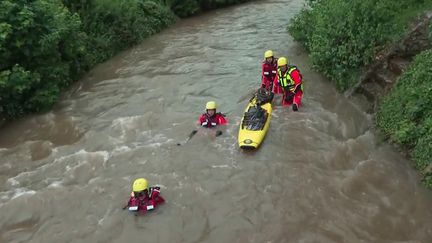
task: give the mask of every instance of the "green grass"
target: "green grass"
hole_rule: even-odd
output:
[[[424,181],[427,186],[432,188],[432,169],[425,170],[432,164],[432,66],[432,50],[428,50],[417,56],[409,68],[398,80],[390,95],[385,98],[380,107],[376,117],[376,123],[384,135],[392,141],[409,149],[415,164],[415,167],[421,171],[424,176]]]
[[[173,23],[178,18],[174,15],[189,16],[200,11],[246,1],[248,0],[31,0],[1,0],[0,5],[0,118],[13,119],[28,113],[44,111],[50,109],[57,100],[60,92],[77,79],[86,71],[96,64],[104,61],[120,51],[129,48]]]
[[[432,0],[421,0],[416,2],[418,3],[405,9],[399,16],[396,20],[397,26],[399,26],[399,28],[403,29],[408,25],[406,24],[412,23],[419,14],[423,13],[426,11],[432,11]]]
[[[405,32],[411,20],[425,9],[431,9],[432,1],[412,0],[403,1],[383,0],[379,1],[371,0],[323,0],[315,1],[309,8],[303,9],[301,13],[293,19],[288,29],[292,36],[298,41],[303,44],[309,53],[314,68],[336,83],[337,88],[343,91],[353,86],[358,80],[362,67],[369,65],[374,59],[375,54],[387,46],[399,40]]]
[[[357,82],[363,68],[372,63],[376,54],[380,51],[399,42],[405,35],[411,23],[415,23],[414,19],[427,10],[432,10],[432,0],[411,0],[401,1],[383,0],[379,1],[371,0],[318,0],[309,2],[310,6],[302,10],[300,14],[294,18],[288,29],[292,36],[303,45],[309,53],[314,68],[322,73],[335,83],[338,90],[345,90],[351,87]],[[432,189],[432,51],[428,50],[417,56],[411,66],[400,78],[390,94],[385,98],[376,115],[376,123],[386,138],[408,150],[411,155],[416,168],[421,171],[426,186]]]

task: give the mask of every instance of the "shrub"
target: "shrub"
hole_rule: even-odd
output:
[[[66,86],[86,68],[86,56],[85,47],[86,35],[81,30],[81,22],[78,15],[70,13],[58,0],[37,0],[33,1],[17,0],[5,0],[0,2],[0,102],[0,111],[8,118],[18,117],[24,113],[43,110],[51,106],[57,99],[60,89]]]
[[[110,0],[112,1],[100,0],[87,1],[79,0],[63,0],[66,6],[80,14],[84,25],[84,29],[90,38],[88,45],[92,51],[91,54],[92,59],[91,63],[94,64],[104,61],[116,53],[129,47],[158,32],[170,24],[174,21],[174,16],[168,7],[162,4],[158,1],[144,0]]]
[[[313,1],[296,16],[288,27],[289,31],[294,38],[302,43],[309,52],[314,67],[336,83],[338,90],[346,90],[354,84],[358,78],[361,67],[370,64],[373,59],[375,52],[390,42],[396,39],[406,30],[402,27],[408,22],[400,21],[410,14],[415,15],[420,11],[407,11],[411,9],[421,9],[420,0],[395,1],[391,0],[376,1],[372,0],[327,0],[325,1]]]
[[[196,13],[202,9],[213,8],[244,1],[244,0],[109,0],[1,0],[0,6],[0,118],[12,119],[29,112],[35,112],[49,109],[56,101],[62,89],[78,78],[85,71],[94,65],[106,60],[118,52],[138,43],[147,37],[154,34],[174,22],[175,16],[171,8],[180,16],[188,16]]]
[[[407,71],[402,75],[393,89],[391,94],[385,98],[381,105],[376,117],[376,121],[378,126],[386,137],[390,138],[395,143],[400,144],[412,150],[411,154],[418,169],[424,172],[424,179],[427,185],[432,188],[432,171],[423,171],[432,163],[432,86],[431,82],[432,78],[432,50],[428,50],[417,56]]]

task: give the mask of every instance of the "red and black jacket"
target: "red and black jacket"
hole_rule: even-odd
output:
[[[127,207],[129,211],[142,212],[150,211],[154,209],[160,205],[161,204],[165,202],[165,200],[160,194],[160,187],[149,187],[148,189],[138,193],[134,192],[132,193],[130,198],[126,207]]]
[[[199,117],[198,123],[203,127],[211,128],[220,125],[224,125],[228,122],[227,121],[222,113],[217,113],[210,117],[206,112]]]

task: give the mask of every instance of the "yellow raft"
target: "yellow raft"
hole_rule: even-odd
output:
[[[266,103],[262,105],[257,105],[256,98],[253,98],[249,103],[245,110],[242,120],[241,120],[238,138],[239,147],[243,149],[255,149],[259,147],[265,136],[269,128],[271,118],[272,114],[272,107],[271,102]]]

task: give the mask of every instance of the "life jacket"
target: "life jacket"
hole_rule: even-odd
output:
[[[129,211],[142,212],[150,211],[156,208],[157,206],[165,201],[160,195],[160,187],[150,187],[146,190],[145,190],[137,195],[135,194],[132,196],[130,198],[127,206]]]
[[[268,63],[264,61],[262,65],[262,74],[263,78],[267,78],[273,80],[274,78],[277,74],[277,65],[274,60],[272,63]]]
[[[271,90],[273,86],[273,80],[277,75],[277,64],[273,61],[272,63],[268,63],[264,61],[262,65],[262,78],[261,87],[265,87],[267,90]]]
[[[205,127],[210,128],[214,127],[218,125],[223,125],[227,123],[227,122],[223,114],[221,113],[217,113],[210,117],[207,113],[203,113],[205,114],[202,114],[199,120],[200,120],[200,122],[201,126]]]
[[[292,72],[296,70],[299,72],[300,78],[301,80],[302,78],[302,77],[299,71],[296,66],[289,66],[287,71],[283,75],[282,72],[279,68],[278,73],[278,79],[281,86],[284,90],[287,89],[292,92],[295,92],[298,86],[299,85],[300,85],[300,90],[303,91],[303,85],[301,81],[300,82],[299,84],[296,84],[294,80],[292,79],[291,74]]]

